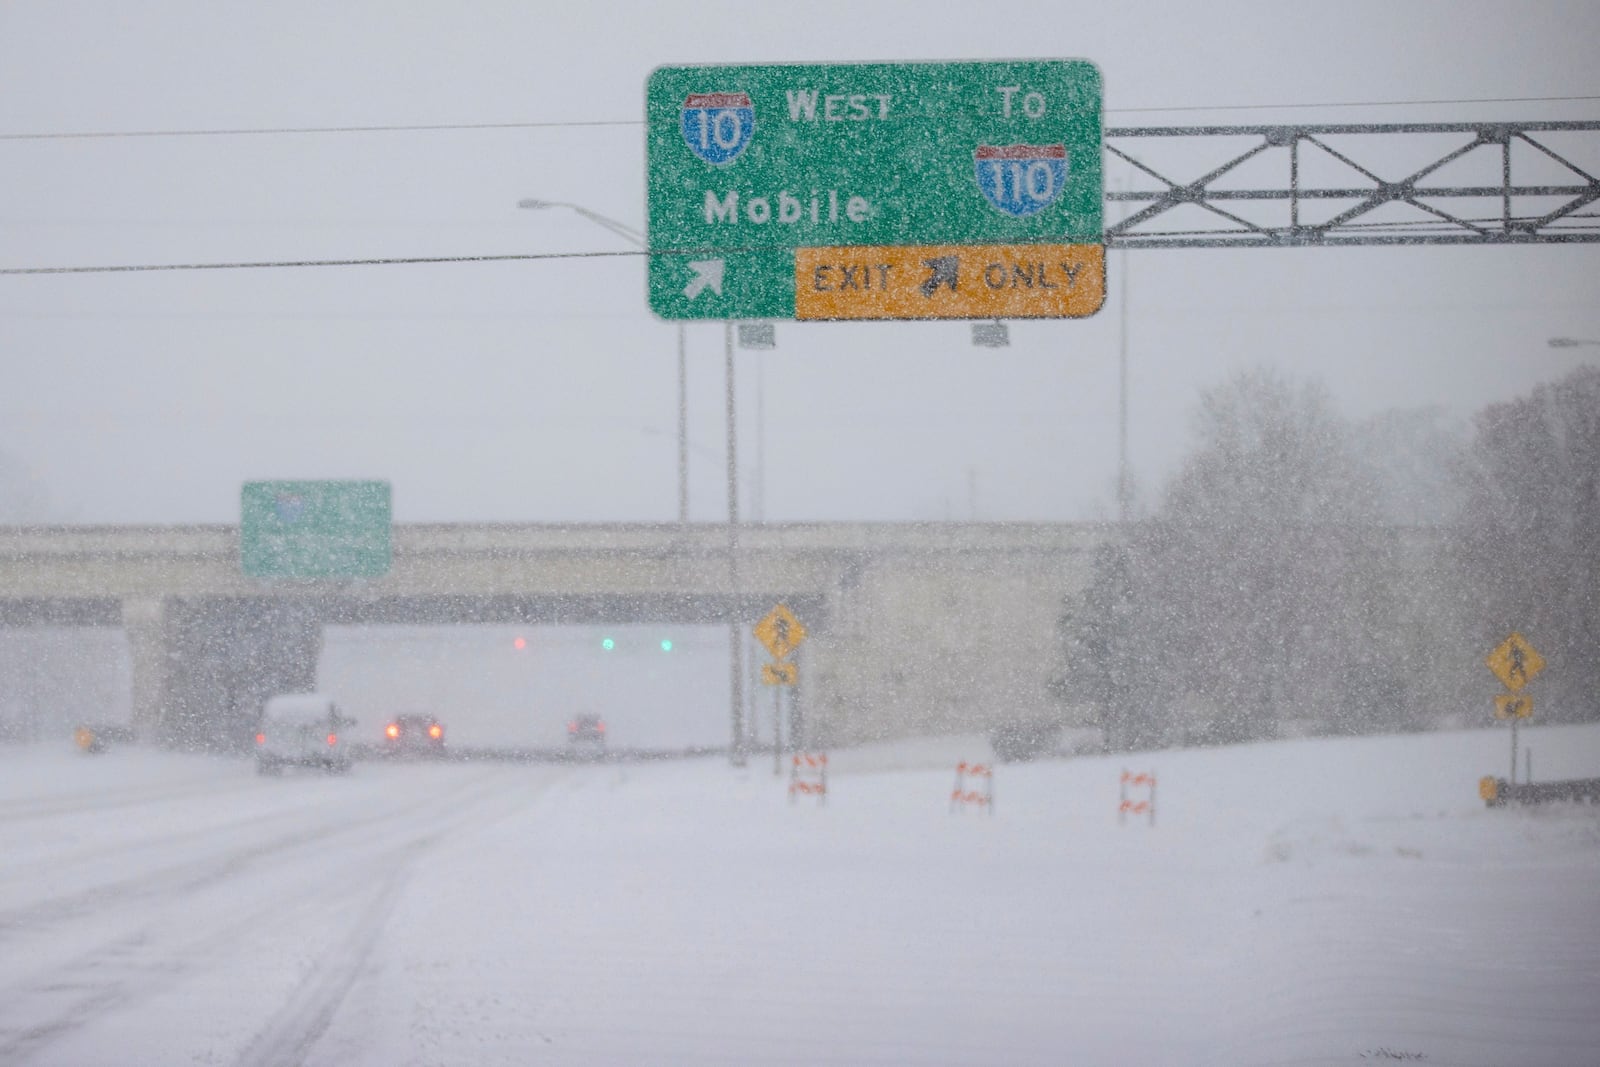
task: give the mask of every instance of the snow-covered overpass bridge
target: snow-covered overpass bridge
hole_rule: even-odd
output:
[[[797,699],[813,731],[837,738],[963,724],[1004,715],[1045,713],[1052,708],[1044,683],[1057,664],[1056,623],[1063,597],[1086,582],[1094,549],[1110,532],[1093,524],[968,523],[908,524],[839,523],[743,525],[735,553],[723,524],[395,525],[391,572],[372,580],[268,581],[243,575],[235,526],[0,527],[0,625],[62,623],[123,626],[132,654],[134,719],[143,732],[223,740],[245,735],[264,695],[313,685],[324,623],[652,622],[733,623],[746,629],[777,601],[787,601],[809,626]]]

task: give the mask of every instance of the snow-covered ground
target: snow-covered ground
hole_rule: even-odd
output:
[[[998,767],[994,816],[948,810],[956,762],[989,758],[981,739],[952,739],[833,753],[828,801],[790,804],[769,759],[736,771],[717,761],[646,765],[362,764],[347,778],[257,779],[246,762],[127,750],[92,759],[58,747],[0,748],[0,1064],[545,1064],[1587,1064],[1600,1063],[1600,808],[1487,811],[1476,795],[1479,776],[1505,773],[1507,736],[1489,730],[1387,738],[1307,741]],[[1527,729],[1538,778],[1600,775],[1600,726]],[[1157,825],[1116,817],[1122,768],[1157,774]]]

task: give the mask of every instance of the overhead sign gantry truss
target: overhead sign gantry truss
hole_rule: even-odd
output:
[[[1281,247],[1355,245],[1484,245],[1600,242],[1600,178],[1600,121],[1567,121],[1107,128],[1104,132],[1107,180],[1105,201],[1129,205],[1124,218],[1108,209],[1104,234],[1107,247]],[[1132,179],[1119,189],[1115,175],[1119,170]],[[1168,175],[1199,172],[1193,179]]]

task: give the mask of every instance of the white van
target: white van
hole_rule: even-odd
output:
[[[258,773],[277,774],[286,766],[308,767],[338,774],[349,770],[351,761],[349,744],[344,732],[356,721],[345,716],[331,698],[321,694],[288,694],[271,697],[264,706],[255,739]]]

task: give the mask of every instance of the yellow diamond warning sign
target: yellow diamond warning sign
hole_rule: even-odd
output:
[[[1486,659],[1486,664],[1510,691],[1518,691],[1544,669],[1545,663],[1543,658],[1520,633],[1514,632],[1492,651]]]
[[[1105,248],[1100,244],[1012,244],[1004,245],[951,245],[804,247],[795,250],[795,318],[805,320],[1052,318],[1089,316],[1099,309],[1105,298]]]
[[[775,660],[784,660],[805,641],[808,631],[785,604],[777,604],[753,629],[753,633]]]

